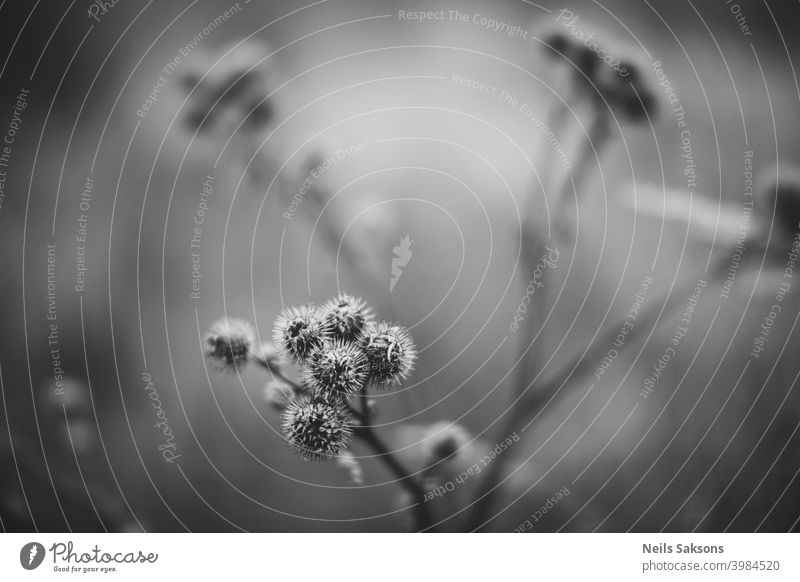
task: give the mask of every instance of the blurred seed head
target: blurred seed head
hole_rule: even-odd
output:
[[[268,61],[260,62],[271,52],[268,46],[251,38],[241,43],[237,41],[214,52],[200,49],[194,52],[193,57],[184,68],[180,83],[183,90],[189,95],[184,120],[188,130],[204,134],[222,130],[229,130],[243,122],[242,130],[251,132],[263,129],[273,118],[272,104],[266,100],[272,85],[272,64]]]
[[[648,118],[655,116],[658,110],[658,103],[655,92],[644,71],[646,66],[641,60],[631,56],[635,51],[634,47],[622,45],[614,50],[630,56],[621,58],[618,67],[602,66],[597,69],[595,81],[599,93],[598,98],[600,107],[610,107],[612,113],[623,121],[635,124],[647,122]],[[600,97],[604,98],[608,105],[602,102]]]
[[[573,97],[580,97],[594,93],[592,86],[596,72],[602,64],[597,54],[571,35],[560,24],[548,23],[543,27],[533,26],[540,29],[539,35],[542,39],[545,55],[553,60],[558,68],[571,74]]]
[[[291,447],[305,460],[327,460],[338,455],[348,445],[352,430],[349,420],[349,414],[343,405],[333,400],[322,400],[303,397],[289,402],[284,413],[282,426],[284,435]]]
[[[256,344],[255,334],[251,325],[246,321],[234,318],[222,318],[212,325],[205,337],[205,354],[220,370],[234,371],[240,366],[246,364]]]
[[[345,294],[340,295],[324,304],[322,310],[325,324],[330,330],[334,338],[346,341],[354,341],[359,339],[368,325],[373,322],[373,316],[371,311],[364,300]]]
[[[429,464],[437,463],[441,461],[455,458],[456,455],[470,443],[471,437],[467,430],[462,426],[448,421],[440,421],[429,426],[425,432],[422,444],[424,448],[426,461]]]
[[[368,327],[361,341],[363,347],[366,354],[368,364],[369,382],[373,386],[378,387],[396,384],[406,379],[413,370],[416,358],[416,348],[410,335],[404,327],[383,321],[375,325]]]
[[[330,336],[330,331],[324,322],[320,311],[315,305],[305,305],[298,307],[290,307],[282,311],[277,318],[273,327],[273,343],[280,354],[287,360],[296,364],[304,364],[313,351],[323,348],[326,339]]]
[[[562,55],[568,55],[574,48],[574,44],[568,36],[567,34],[562,31],[551,31],[546,33],[542,40],[544,44],[544,51],[546,56],[555,59],[562,59]]]
[[[600,64],[597,54],[585,46],[578,44],[570,51],[571,59],[580,83],[585,83],[593,81],[596,77]]]
[[[317,394],[344,397],[358,393],[363,390],[367,377],[367,361],[365,353],[359,345],[339,340],[325,343],[323,348],[313,351],[307,362],[306,375],[306,381],[309,387]]]
[[[759,182],[764,183],[760,188],[759,197],[763,200],[762,207],[766,206],[766,214],[763,219],[768,222],[773,219],[771,215],[774,208],[774,228],[777,228],[779,236],[794,236],[800,229],[800,168],[794,167],[782,169],[778,174],[767,177],[759,176]]]

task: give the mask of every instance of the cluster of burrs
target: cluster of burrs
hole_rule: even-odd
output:
[[[358,414],[352,405],[355,398],[366,397],[368,389],[390,388],[405,380],[412,371],[416,357],[416,348],[410,335],[404,327],[383,321],[377,322],[365,301],[344,293],[320,306],[308,304],[283,310],[274,323],[272,343],[258,346],[251,326],[245,321],[225,319],[214,324],[206,337],[206,355],[221,367],[234,370],[249,362],[259,363],[273,374],[272,390],[268,398],[283,411],[282,428],[286,440],[299,455],[308,460],[324,460],[337,457],[346,450],[354,429],[359,423]],[[299,382],[291,381],[286,374],[286,363],[299,366]]]

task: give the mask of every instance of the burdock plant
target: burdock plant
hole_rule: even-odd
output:
[[[573,106],[582,105],[587,107],[590,118],[588,131],[583,131],[575,155],[572,174],[565,177],[557,187],[553,205],[551,218],[555,233],[567,247],[577,234],[568,214],[567,200],[571,198],[579,207],[592,167],[592,157],[599,163],[614,134],[612,129],[623,124],[646,125],[657,112],[657,100],[654,90],[647,81],[646,68],[636,57],[634,47],[621,45],[611,51],[624,56],[615,68],[601,61],[598,53],[560,30],[543,33],[541,42],[547,57],[552,59],[555,68],[567,81],[562,80],[558,89],[563,90],[566,97],[557,99],[551,130],[556,136],[563,133]],[[610,326],[601,340],[596,341],[574,361],[567,362],[553,374],[542,378],[544,370],[533,342],[541,334],[548,315],[547,284],[548,270],[539,282],[545,286],[539,294],[534,314],[525,318],[522,328],[511,404],[502,429],[502,434],[511,434],[563,392],[562,387],[568,382],[579,386],[577,380],[602,357],[600,350],[605,349],[612,342],[617,325]],[[484,529],[492,519],[490,513],[500,488],[508,457],[496,460],[487,470],[472,506],[467,527],[472,530]],[[543,252],[550,230],[535,224],[534,208],[528,208],[524,217],[521,253],[529,269]],[[656,321],[660,314],[658,310],[645,309],[634,333],[628,338],[628,342],[648,328],[645,322]],[[528,286],[530,277],[523,273],[523,287]],[[673,309],[678,302],[672,298],[668,308]],[[549,163],[548,171],[556,164]]]
[[[256,343],[252,326],[240,320],[223,319],[213,325],[206,337],[206,355],[222,369],[237,370],[244,364],[253,363],[265,368],[270,375],[265,394],[267,402],[282,413],[281,431],[289,447],[305,461],[336,460],[339,466],[347,468],[354,483],[361,479],[360,469],[349,448],[354,438],[363,441],[389,469],[414,503],[417,530],[433,529],[433,521],[424,499],[425,490],[420,480],[403,466],[376,433],[370,423],[375,410],[374,402],[368,397],[368,389],[390,389],[405,381],[413,370],[416,357],[415,345],[407,329],[397,323],[375,322],[372,312],[362,299],[342,294],[320,306],[308,304],[283,310],[275,320],[272,336],[274,345]],[[299,382],[289,378],[288,365],[297,365]]]

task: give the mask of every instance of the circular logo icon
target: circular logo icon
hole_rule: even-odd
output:
[[[45,557],[45,549],[42,544],[35,542],[30,542],[23,546],[20,552],[20,562],[23,568],[27,570],[32,570],[41,565]]]

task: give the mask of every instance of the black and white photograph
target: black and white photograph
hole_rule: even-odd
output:
[[[157,580],[202,573],[247,579],[267,563],[292,576],[367,574],[393,579],[522,575],[564,580],[592,574],[611,579],[790,580],[800,570],[800,337],[800,2],[793,0],[184,0],[0,0],[0,531],[0,578],[14,580],[67,576]]]

